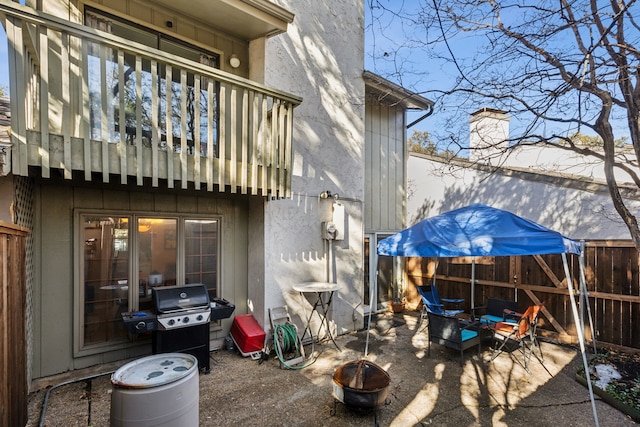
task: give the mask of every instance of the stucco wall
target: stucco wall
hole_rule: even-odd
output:
[[[265,205],[265,305],[254,313],[258,320],[268,324],[268,308],[287,304],[297,320],[304,315],[300,296],[290,290],[294,284],[307,281],[324,281],[333,279],[333,275],[327,275],[327,264],[335,271],[335,279],[344,286],[334,301],[332,316],[340,331],[354,329],[354,311],[362,299],[363,277],[363,236],[362,215],[364,192],[364,133],[363,30],[364,18],[362,2],[305,2],[283,0],[275,2],[294,13],[296,17],[286,33],[267,39],[265,61],[265,84],[303,97],[303,102],[294,112],[294,122],[292,198],[288,200],[270,201]],[[334,243],[332,247],[320,237],[321,222],[332,218],[332,201],[318,197],[325,190],[338,193],[345,208],[345,239]]]
[[[553,172],[580,175],[592,179],[605,179],[604,170],[602,161],[593,158],[589,158],[570,151],[552,147],[526,146],[521,146],[516,149],[510,151],[508,156],[504,158],[504,166],[509,167],[513,166],[548,172]],[[632,182],[629,176],[616,168],[615,170],[616,178],[619,182]]]
[[[614,209],[610,197],[602,183],[573,182],[558,175],[546,180],[531,174],[513,173],[508,174],[487,172],[471,168],[451,166],[413,154],[409,156],[408,169],[408,225],[412,225],[420,220],[453,209],[475,203],[480,203],[507,210],[546,226],[574,239],[596,240],[605,239],[630,239],[629,233]],[[630,205],[633,210],[640,208],[640,201],[630,201]]]

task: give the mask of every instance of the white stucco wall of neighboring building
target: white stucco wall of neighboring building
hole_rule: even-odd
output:
[[[592,179],[605,179],[603,164],[601,160],[591,157],[586,157],[573,152],[554,147],[526,146],[520,146],[514,149],[508,151],[509,155],[504,157],[503,166],[525,168],[535,171],[558,173],[577,175]],[[617,182],[632,182],[629,176],[619,170],[615,171]],[[627,150],[633,159],[632,147],[618,150],[622,154]]]
[[[510,117],[506,112],[486,107],[471,114],[469,121],[469,160],[474,163],[510,168],[518,168],[540,173],[561,174],[569,177],[574,176],[584,177],[590,180],[605,180],[603,161],[595,156],[586,156],[567,149],[542,144],[530,145],[524,143],[509,147],[510,127]],[[631,165],[635,156],[632,146],[628,144],[616,149],[617,161]],[[614,171],[617,182],[622,183],[633,183],[632,178],[617,167]],[[585,147],[602,155],[603,151],[597,147]]]
[[[300,2],[292,0],[282,0],[275,2],[296,14],[286,33],[267,39],[265,61],[265,84],[303,97],[303,103],[295,109],[291,199],[266,202],[264,209],[264,295],[258,295],[263,290],[249,283],[249,297],[261,302],[262,307],[254,307],[254,316],[268,326],[268,309],[287,304],[294,319],[302,319],[310,308],[291,287],[295,284],[310,281],[336,281],[344,286],[334,300],[331,317],[339,332],[354,330],[354,309],[358,322],[362,322],[363,242],[362,215],[364,192],[364,83],[362,78],[364,51],[364,21],[363,2]],[[333,200],[318,197],[324,190],[339,195],[346,214],[344,220],[345,238],[330,244],[321,238],[321,222],[333,219]]]
[[[507,210],[546,226],[574,239],[596,240],[605,239],[630,239],[629,232],[615,210],[603,182],[583,179],[569,180],[559,174],[534,174],[506,169],[502,172],[491,173],[471,167],[452,166],[418,154],[411,154],[408,163],[408,224],[412,225],[422,219],[474,203],[480,203]],[[633,212],[640,212],[640,200],[630,200],[629,205]]]

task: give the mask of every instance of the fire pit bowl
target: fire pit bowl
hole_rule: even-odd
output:
[[[390,377],[384,369],[374,363],[363,360],[346,363],[340,366],[335,372],[333,378],[333,394],[336,399],[346,405],[353,408],[376,408],[385,403],[388,395],[388,387],[390,383]]]

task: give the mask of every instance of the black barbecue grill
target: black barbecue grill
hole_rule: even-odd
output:
[[[157,315],[158,327],[158,331],[165,331],[209,323],[211,314],[209,297],[206,285],[202,284],[195,285],[160,287],[154,287],[152,291],[152,304]]]
[[[154,287],[152,291],[152,305],[157,317],[157,328],[152,334],[152,354],[176,352],[182,352],[191,354],[197,358],[199,368],[208,374],[210,370],[209,347],[209,325],[211,315],[209,297],[206,285],[202,284],[196,284],[182,286]]]
[[[152,354],[179,352],[191,354],[198,359],[199,368],[209,374],[210,369],[209,349],[209,324],[211,320],[217,320],[229,317],[235,307],[226,300],[218,299],[210,300],[206,285],[202,284],[193,284],[181,286],[153,287],[152,298],[153,313],[143,312],[129,312],[122,315],[125,325],[133,333],[152,332]]]

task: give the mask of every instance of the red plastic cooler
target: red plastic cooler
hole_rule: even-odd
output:
[[[247,314],[245,315],[238,315],[234,318],[230,332],[232,338],[238,348],[243,356],[250,356],[259,355],[263,348],[266,334],[251,314]]]

